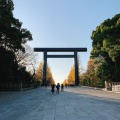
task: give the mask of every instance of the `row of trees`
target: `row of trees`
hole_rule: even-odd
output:
[[[74,64],[71,68],[67,77],[68,78],[64,80],[63,83],[64,85],[68,85],[73,86],[75,85],[75,69]],[[82,66],[80,64],[80,67],[78,63],[78,74],[79,76],[78,77],[80,82],[80,77],[83,70]]]
[[[91,38],[93,42],[92,43],[92,49],[86,72],[82,73],[80,72],[79,75],[80,80],[80,84],[85,85],[94,86],[98,86],[103,87],[105,82],[106,81],[115,82],[120,81],[120,14],[116,14],[112,19],[108,19],[106,20],[98,26],[97,26],[95,31],[92,32]],[[74,84],[74,65],[71,69],[67,79],[65,79],[63,83],[66,84]]]
[[[21,82],[21,80],[23,84],[28,84],[35,83],[36,80],[38,84],[41,84],[43,75],[43,63],[42,61],[36,70],[36,74],[35,72],[35,68],[37,55],[34,53],[32,48],[26,44],[27,42],[32,40],[32,34],[27,29],[23,28],[22,27],[22,22],[15,18],[12,11],[14,10],[14,5],[12,0],[0,0],[0,77],[3,79],[0,79],[0,82]],[[47,81],[48,85],[55,83],[53,78],[51,70],[49,66],[47,66]]]
[[[88,67],[86,72],[84,72],[83,68],[80,64],[78,71],[79,75],[78,73],[79,77],[78,75],[79,79],[79,83],[82,85],[97,86],[101,86],[100,81],[103,83],[105,83],[103,81],[105,80],[101,79],[103,80],[102,82],[100,78],[99,80],[99,78],[95,73],[95,66],[93,66],[94,62],[93,59],[89,59],[91,60],[88,62]],[[73,65],[70,70],[69,75],[68,73],[67,80],[66,78],[63,82],[64,85],[68,85],[73,86],[75,85],[75,69],[74,65]]]
[[[69,73],[67,79],[66,78],[63,82],[64,85],[75,85],[75,81],[74,72],[74,64],[71,68]]]
[[[31,81],[32,75],[31,73],[26,71],[26,66],[30,69],[31,67],[34,68],[35,61],[36,56],[33,52],[31,48],[27,45],[26,44],[27,42],[32,40],[32,34],[27,29],[23,28],[22,27],[22,22],[19,21],[19,19],[16,19],[13,14],[14,6],[13,1],[11,0],[0,0],[0,79],[1,77],[0,82],[17,82],[22,80],[23,82],[30,83]]]
[[[43,66],[44,62],[42,60],[42,63],[41,61],[39,65],[36,69],[36,73],[34,77],[34,78],[36,81],[40,81],[40,83],[42,83],[43,77]],[[47,65],[47,71],[46,75],[47,85],[50,86],[51,84],[55,84],[55,82],[52,75],[51,68],[50,69],[49,65]]]
[[[115,82],[120,81],[120,14],[118,14],[113,17],[113,18],[105,20],[105,21],[98,26],[97,26],[95,31],[92,32],[91,38],[93,42],[92,43],[92,49],[90,58],[88,62],[88,67],[86,73],[85,72],[81,78],[81,83],[83,84],[95,86],[104,86],[104,81],[107,80],[105,81]]]

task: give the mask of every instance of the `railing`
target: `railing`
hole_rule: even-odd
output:
[[[20,90],[21,86],[21,84],[17,82],[16,83],[14,82],[15,83],[7,82],[1,82],[0,85],[0,91],[6,91],[7,89],[7,91],[11,90],[15,91],[13,90],[17,91],[15,90]]]
[[[113,82],[105,81],[105,86],[106,90],[114,91],[119,92],[120,92],[120,82]]]
[[[120,82],[112,82],[112,91],[116,91],[120,92]]]
[[[13,82],[15,83],[11,82],[0,82],[0,91],[21,91],[29,89],[34,88],[34,85],[22,84],[22,82]]]

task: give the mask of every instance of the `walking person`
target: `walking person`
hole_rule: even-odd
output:
[[[57,88],[57,92],[59,95],[60,84],[58,82],[56,88]]]
[[[51,86],[51,90],[52,94],[53,94],[55,90],[53,89],[55,89],[55,85],[53,83]]]
[[[61,85],[61,91],[65,90],[64,89],[64,85],[62,83]]]

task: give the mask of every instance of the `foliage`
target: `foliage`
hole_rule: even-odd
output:
[[[94,59],[90,58],[88,62],[88,64],[86,74],[88,80],[88,84],[91,86],[93,86],[93,85],[98,83],[98,79],[95,73],[96,68],[94,64]]]
[[[74,66],[72,66],[67,78],[68,84],[70,85],[74,85],[75,83],[74,70]]]
[[[68,86],[68,82],[67,79],[65,79],[62,84],[66,86],[67,84]]]
[[[94,59],[100,57],[98,56],[102,56],[105,59],[104,64],[102,64],[102,69],[100,67],[98,71],[99,74],[98,77],[101,73],[101,69],[102,71],[103,69],[104,77],[107,80],[115,81],[119,81],[120,79],[120,48],[120,14],[116,14],[112,19],[108,19],[106,20],[98,26],[97,26],[95,31],[92,32],[91,40],[92,38],[93,42],[92,41],[93,50],[91,52],[91,57],[94,58]]]
[[[37,54],[35,54],[33,50],[29,45],[25,44],[22,46],[25,48],[25,52],[18,50],[20,51],[15,52],[16,58],[17,61],[20,66],[25,66],[27,70],[28,71],[29,71],[34,74],[35,74],[35,68],[37,61],[36,63]]]
[[[3,79],[0,79],[1,82],[5,82],[14,81],[15,80],[17,71],[18,65],[16,61],[15,55],[12,51],[8,50],[4,49],[6,48],[0,47],[0,77]]]
[[[44,61],[40,62],[39,66],[36,68],[35,77],[36,81],[42,81],[43,77],[43,62]]]
[[[35,77],[36,81],[41,81],[42,83],[43,77],[43,66],[44,62],[42,61],[41,61],[37,69],[36,68],[36,72]],[[47,84],[48,86],[54,83],[55,85],[55,81],[54,81],[50,67],[47,65],[47,71],[46,76]]]
[[[73,85],[71,86],[75,85],[75,66],[73,65],[70,70],[69,75],[68,73],[67,80],[66,78],[63,82],[64,86],[66,84]],[[80,83],[81,79],[82,78],[80,78],[83,71],[83,68],[79,62],[79,58],[77,59],[78,61],[77,60],[78,64],[77,62],[78,66],[78,77]]]
[[[53,78],[51,70],[49,66],[47,68],[47,76],[46,74],[47,85],[51,86],[49,85],[54,84],[55,84],[55,82]]]
[[[23,44],[24,44],[28,41],[32,40],[32,36],[30,32],[27,29],[23,28],[22,29],[22,24],[19,20],[14,17],[12,12],[14,9],[14,5],[12,0],[0,0],[0,74],[2,79],[1,80],[2,82],[6,82],[21,81],[29,83],[31,79],[30,80],[31,74],[27,72],[24,68],[24,66],[21,66],[18,61],[16,54],[18,51],[22,51],[25,52],[25,50]]]
[[[82,68],[81,62],[79,58],[79,56],[77,60],[78,60],[78,71],[79,83],[80,85],[81,80],[81,76],[84,71],[83,66]]]
[[[21,28],[22,26],[22,24],[18,19],[14,18],[12,11],[14,10],[14,5],[12,1],[13,0],[0,0],[0,46],[1,46],[7,49],[14,51],[14,52],[20,50],[24,51],[24,49],[22,45],[23,43],[24,45],[27,41],[32,40],[32,36],[30,32],[26,29],[25,28]]]
[[[88,62],[87,70],[85,74],[84,72],[81,76],[81,84],[84,85],[91,86],[95,86],[99,81],[95,73],[94,59],[90,58]]]

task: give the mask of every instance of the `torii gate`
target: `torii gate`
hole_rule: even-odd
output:
[[[75,73],[75,86],[78,86],[79,82],[78,69],[78,63],[77,56],[77,52],[86,52],[87,50],[87,48],[34,48],[34,51],[37,52],[44,52],[44,58],[43,56],[44,61],[43,70],[43,80],[42,85],[45,86],[46,82],[46,76],[47,62],[47,58],[74,58]],[[74,52],[74,54],[72,55],[47,55],[47,52]]]

